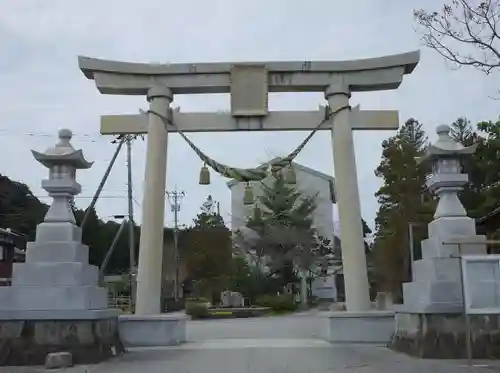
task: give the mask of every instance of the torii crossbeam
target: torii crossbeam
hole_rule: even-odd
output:
[[[316,111],[281,111],[269,112],[265,119],[253,117],[235,117],[227,113],[200,112],[194,113],[187,113],[172,111],[172,121],[184,132],[259,131],[294,131],[313,130],[325,117],[325,107],[321,107]],[[399,126],[398,110],[360,110],[358,105],[351,112],[352,130],[397,130]],[[101,115],[101,134],[106,135],[133,134],[148,134],[148,114],[130,114],[128,115]],[[175,128],[169,127],[168,132],[176,132]],[[324,125],[322,129],[330,129],[331,126]]]

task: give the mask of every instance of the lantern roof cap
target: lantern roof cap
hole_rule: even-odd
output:
[[[437,126],[436,131],[439,139],[434,144],[430,144],[427,148],[425,156],[417,158],[418,163],[431,159],[453,156],[460,157],[466,155],[471,155],[475,153],[478,143],[471,146],[465,147],[460,143],[456,141],[450,136],[451,128],[449,125],[444,124]]]
[[[61,129],[58,133],[59,140],[55,145],[48,148],[43,153],[32,150],[32,153],[36,160],[45,166],[50,167],[55,164],[67,164],[79,169],[87,169],[92,166],[93,162],[88,162],[85,158],[82,150],[75,150],[70,141],[73,135],[71,130],[67,129]]]

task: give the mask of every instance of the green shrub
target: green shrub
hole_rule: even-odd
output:
[[[186,299],[186,302],[195,302],[204,303],[208,303],[210,302],[207,298],[203,297],[191,297]]]
[[[286,311],[293,311],[297,309],[297,304],[295,303],[293,295],[289,294],[283,294],[279,295],[264,295],[257,298],[256,303],[259,306],[264,307],[268,307],[275,311],[281,312]]]
[[[205,303],[192,301],[187,301],[186,304],[185,310],[186,314],[191,316],[193,320],[194,319],[207,317],[209,315],[208,308]]]

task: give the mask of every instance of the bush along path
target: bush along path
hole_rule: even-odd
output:
[[[264,295],[258,298],[255,306],[245,307],[211,307],[208,301],[202,298],[186,300],[186,314],[190,316],[192,320],[203,319],[238,318],[244,318],[277,315],[282,315],[296,311],[298,307],[294,300],[293,296],[286,294],[280,295]]]

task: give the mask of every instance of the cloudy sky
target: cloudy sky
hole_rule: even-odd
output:
[[[83,209],[87,206],[102,176],[115,147],[108,138],[99,136],[99,115],[135,113],[147,106],[144,97],[107,96],[99,94],[93,81],[86,80],[77,65],[77,55],[108,59],[139,62],[189,62],[299,60],[342,60],[373,57],[411,51],[422,47],[412,17],[412,8],[432,9],[444,0],[362,0],[344,1],[310,0],[306,2],[287,0],[214,0],[210,1],[194,0],[173,1],[157,0],[0,0],[0,173],[28,184],[36,196],[45,196],[39,182],[47,172],[31,158],[30,149],[43,150],[54,142],[58,128],[71,128],[75,134],[74,145],[83,148],[89,160],[95,160],[95,167],[78,175],[84,189],[76,204]],[[452,122],[461,115],[475,121],[498,118],[498,102],[488,98],[499,81],[468,69],[452,71],[438,55],[423,48],[421,62],[412,75],[407,77],[398,91],[355,94],[351,101],[365,109],[399,109],[401,122],[412,116],[421,121],[433,137],[435,125]],[[190,134],[195,143],[216,160],[238,167],[252,167],[274,156],[288,154],[304,137],[305,133]],[[186,193],[180,214],[181,223],[188,225],[209,193],[220,202],[224,219],[230,220],[230,194],[225,184],[227,180],[212,173],[212,186],[198,186],[200,162],[190,148],[176,134],[169,137],[168,190],[180,189]],[[377,208],[374,192],[381,186],[373,172],[380,160],[381,142],[393,132],[357,132],[355,139],[361,202],[364,217],[372,226]],[[97,206],[98,213],[106,220],[112,215],[126,213],[126,160],[124,151],[119,158]],[[298,158],[297,162],[328,174],[333,174],[331,139],[326,131],[315,137]],[[325,101],[321,94],[290,94],[271,95],[269,104],[272,110],[315,109]],[[184,111],[214,111],[229,108],[229,97],[223,95],[177,96],[174,104]],[[140,221],[145,152],[145,141],[136,141],[133,148],[133,173],[136,220]],[[172,225],[172,216],[168,208],[165,223]]]

